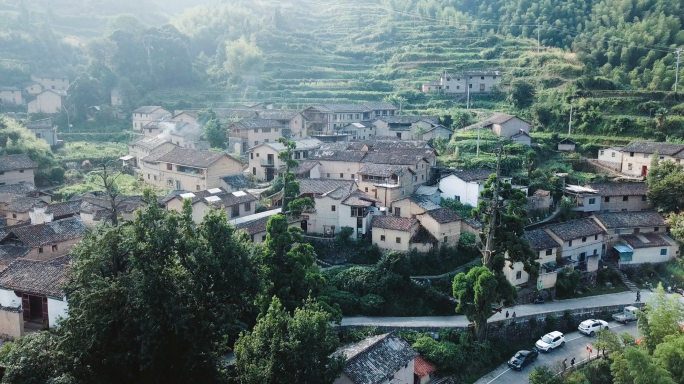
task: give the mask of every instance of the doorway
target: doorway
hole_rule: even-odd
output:
[[[274,168],[266,168],[266,181],[272,181],[274,178]]]
[[[307,220],[302,220],[300,224],[301,228],[304,233],[306,233],[308,228],[308,224]]]
[[[47,297],[22,294],[22,300],[23,320],[25,321],[43,324],[48,324],[48,310]]]
[[[642,169],[641,176],[646,176],[648,168],[647,166],[642,166]]]

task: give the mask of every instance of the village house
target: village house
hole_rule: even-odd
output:
[[[110,90],[110,105],[113,107],[119,107],[123,105],[123,99],[120,88],[114,88]]]
[[[27,182],[25,183],[0,185],[0,202],[7,197],[4,195],[13,196],[17,196],[38,198],[47,203],[50,203],[52,200],[52,196],[45,192],[38,190],[32,182]]]
[[[598,270],[598,262],[606,250],[606,245],[605,232],[601,226],[591,219],[587,218],[585,219],[579,219],[550,225],[544,228],[547,233],[558,243],[561,245],[561,256],[560,260],[561,264],[566,264],[571,263],[577,268],[592,272]]]
[[[282,208],[276,208],[256,214],[246,216],[239,218],[232,219],[228,222],[235,227],[236,231],[245,231],[253,243],[262,243],[266,241],[267,233],[267,224],[272,215],[281,214]],[[289,227],[300,227],[301,225],[300,221],[288,219],[288,223]]]
[[[133,130],[138,132],[142,131],[144,126],[150,123],[158,120],[165,116],[169,116],[172,114],[160,106],[142,106],[133,111],[132,115],[133,125]]]
[[[539,289],[546,289],[551,288],[555,285],[557,278],[557,267],[560,256],[561,245],[555,240],[543,229],[527,231],[522,236],[529,244],[532,251],[536,253],[537,257],[535,261],[540,264],[540,271],[536,286]],[[503,271],[508,281],[513,285],[518,286],[529,282],[529,275],[524,269],[524,265],[520,262],[512,263],[507,260]]]
[[[33,121],[28,121],[23,125],[33,133],[34,133],[37,138],[45,140],[52,148],[61,144],[63,142],[57,138],[57,130],[56,126],[54,126],[52,117]]]
[[[436,370],[436,366],[423,359],[421,356],[417,356],[414,361],[414,384],[429,384],[434,377],[434,373]]]
[[[372,243],[378,246],[380,249],[392,251],[408,251],[415,249],[420,252],[427,252],[437,245],[438,241],[426,228],[421,225],[419,220],[412,218],[406,218],[394,216],[386,216],[374,215],[371,222],[372,232]]]
[[[407,166],[383,164],[365,163],[358,172],[359,182],[359,187],[364,191],[380,201],[383,206],[389,206],[391,202],[412,194],[414,190],[414,178],[416,173]]]
[[[72,217],[80,218],[87,227],[92,228],[101,223],[111,223],[112,209],[112,201],[106,196],[97,192],[93,193],[79,194],[73,196],[70,200],[43,206],[36,206],[32,208],[29,214],[32,225],[56,221]],[[117,218],[121,220],[133,220],[135,211],[146,206],[141,196],[126,196],[120,195],[115,198],[115,209],[117,213]]]
[[[297,179],[304,179],[311,178],[315,179],[321,177],[321,162],[314,160],[298,160],[298,166],[289,170],[296,175]],[[286,166],[284,165],[278,169],[278,177],[282,177],[286,171]]]
[[[278,170],[285,164],[278,157],[279,152],[286,149],[283,143],[276,142],[266,142],[253,147],[248,150],[249,158],[248,169],[251,174],[261,181],[272,181],[275,177]],[[306,160],[314,150],[320,147],[322,143],[318,140],[314,139],[303,139],[301,140],[294,140],[296,147],[293,156],[294,160]]]
[[[15,106],[24,104],[24,102],[21,89],[14,87],[8,87],[0,86],[0,105],[5,106]]]
[[[634,211],[630,212],[611,212],[607,213],[601,212],[594,213],[592,217],[606,232],[606,242],[610,245],[615,245],[619,240],[621,235],[649,233],[651,232],[658,233],[664,233],[668,231],[669,226],[661,214],[655,211]]]
[[[50,89],[47,89],[36,95],[37,96],[32,101],[28,102],[28,114],[35,114],[39,113],[46,114],[56,114],[66,107],[67,95],[66,91]]]
[[[441,82],[437,81],[435,82],[430,82],[421,84],[421,92],[424,93],[430,93],[441,92],[442,90]]]
[[[63,290],[63,286],[67,283],[70,275],[70,268],[71,258],[67,255],[47,261],[41,261],[22,259],[17,259],[10,263],[0,274],[0,332],[16,338],[24,335],[24,322],[38,323],[48,327],[53,327],[57,325],[60,318],[68,317],[68,307],[66,294]]]
[[[27,247],[31,249],[24,258],[44,261],[67,255],[72,247],[80,241],[85,235],[87,228],[85,224],[78,218],[70,218],[36,225],[10,227],[8,232],[0,240],[0,244]]]
[[[5,185],[28,183],[34,183],[34,170],[36,166],[30,159],[27,154],[15,154],[11,155],[0,155],[0,186]]]
[[[493,134],[500,137],[504,137],[523,144],[530,145],[529,135],[532,124],[516,116],[500,113],[495,113],[490,117],[482,121],[463,128],[464,130],[485,129],[490,129]]]
[[[232,219],[254,214],[258,199],[250,194],[243,191],[228,192],[224,191],[220,188],[215,188],[203,191],[188,192],[176,195],[164,203],[168,210],[174,210],[182,213],[183,201],[188,198],[191,202],[193,222],[200,224],[203,220],[205,215],[212,209],[220,209],[225,211],[229,219]]]
[[[644,263],[662,263],[673,259],[679,256],[679,244],[665,233],[648,232],[650,233],[633,234],[621,235],[618,241],[614,247],[614,252],[617,256],[618,267],[621,268],[628,266],[638,266]]]
[[[438,209],[440,208],[439,204],[424,196],[415,195],[392,201],[388,214],[392,214],[399,217],[416,218],[430,210]]]
[[[279,138],[283,136],[283,131],[289,128],[289,124],[276,120],[244,119],[231,125],[227,131],[227,135],[229,143],[229,148],[233,151],[240,154],[248,152],[249,148],[257,146],[264,143],[276,143]]]
[[[24,86],[24,91],[29,95],[36,95],[42,92],[44,88],[39,84],[34,82],[29,85],[25,87]]]
[[[439,208],[430,210],[424,213],[416,216],[423,227],[433,236],[437,239],[438,245],[442,246],[457,247],[461,233],[461,226],[462,218],[452,210],[447,208]]]
[[[575,211],[586,213],[598,212],[637,211],[648,210],[653,208],[652,204],[648,201],[646,193],[648,188],[645,183],[633,182],[615,182],[611,183],[594,183],[583,186],[568,185],[565,190],[565,195],[570,199],[574,206]]]
[[[441,123],[438,116],[405,115],[381,116],[371,123],[375,126],[375,132],[376,136],[396,137],[400,139],[413,140],[422,140],[422,133]]]
[[[174,129],[167,133],[164,133],[160,136],[164,138],[168,137],[171,142],[180,147],[202,150],[210,150],[210,145],[208,141],[202,139],[203,129],[198,125],[182,122],[174,122]]]
[[[393,333],[368,337],[363,341],[340,348],[336,353],[346,358],[342,375],[332,384],[382,384],[389,383],[414,384],[415,360],[419,355],[408,343]]]
[[[486,93],[491,92],[493,87],[501,82],[501,71],[496,71],[486,70],[484,71],[467,71],[452,73],[446,71],[442,73],[440,77],[439,88],[433,83],[424,84],[423,87],[424,92],[442,91],[447,94]]]
[[[312,135],[318,132],[334,132],[335,129],[344,127],[352,123],[359,123],[384,116],[392,116],[397,114],[398,110],[393,104],[386,102],[367,102],[360,104],[345,104],[337,103],[317,104],[305,109],[302,113],[305,123],[308,135]]]
[[[266,120],[274,120],[290,127],[282,130],[282,136],[292,139],[300,139],[307,138],[305,117],[299,112],[295,110],[260,110],[256,112],[259,119]]]
[[[652,156],[657,153],[660,161],[672,161],[679,164],[684,157],[684,144],[680,144],[659,142],[652,142],[638,141],[630,144],[622,149],[622,161],[621,172],[626,175],[633,176],[646,176],[647,172],[651,165]]]
[[[598,153],[598,160],[601,165],[607,166],[617,171],[617,172],[621,172],[622,168],[624,147],[608,147],[610,148],[600,149]]]
[[[69,89],[70,83],[68,78],[64,76],[38,76],[32,74],[30,77],[31,82],[38,84],[42,87],[42,90],[60,90],[65,91]]]
[[[21,195],[19,194],[0,194],[0,215],[4,217],[7,225],[12,226],[30,222],[30,211],[38,207],[43,207],[47,206],[47,203],[39,198]]]
[[[175,111],[171,119],[172,121],[177,122],[182,122],[194,125],[199,125],[198,114],[199,111],[195,110],[181,110],[179,111]]]
[[[553,203],[553,199],[550,191],[540,189],[535,191],[533,195],[528,197],[527,210],[530,211],[543,210],[547,210],[551,207]]]
[[[569,152],[574,152],[576,147],[576,142],[569,138],[564,138],[558,142],[557,147],[558,151]]]
[[[157,151],[167,151],[177,147],[167,140],[159,137],[153,136],[140,135],[129,143],[128,146],[129,150],[127,155],[120,158],[123,162],[123,166],[129,166],[135,169],[142,170],[143,164],[142,159]]]
[[[478,205],[480,194],[484,189],[484,185],[493,172],[489,169],[482,168],[471,170],[460,170],[454,171],[449,175],[442,178],[439,182],[439,188],[442,192],[441,197],[445,199],[448,198],[457,200],[463,204],[475,207]]]
[[[144,181],[160,188],[169,188],[180,190],[200,191],[219,187],[221,183],[221,178],[225,176],[240,173],[243,169],[242,162],[224,153],[218,152],[197,150],[188,148],[175,147],[169,150],[157,150],[141,160],[144,164],[142,168]]]

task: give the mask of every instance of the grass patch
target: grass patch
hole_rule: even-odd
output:
[[[72,162],[80,162],[86,160],[90,160],[92,165],[95,166],[103,159],[107,161],[116,159],[127,154],[128,150],[126,144],[109,142],[98,143],[88,142],[70,142],[56,152],[56,157],[61,163]]]

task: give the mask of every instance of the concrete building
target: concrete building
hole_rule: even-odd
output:
[[[465,130],[486,129],[490,129],[494,135],[507,138],[524,144],[526,143],[526,139],[521,138],[520,135],[527,135],[528,138],[531,128],[531,123],[517,117],[517,116],[500,113],[495,113],[494,115],[482,121],[463,128]]]
[[[557,243],[561,244],[561,256],[560,260],[562,264],[572,263],[576,268],[584,269],[588,272],[595,272],[598,268],[598,261],[606,251],[606,245],[605,232],[601,226],[593,220],[588,219],[580,219],[546,226],[545,230]]]
[[[170,150],[157,150],[141,160],[143,164],[142,169],[144,181],[159,188],[168,188],[179,190],[200,191],[219,187],[222,183],[221,179],[226,176],[242,172],[243,168],[242,162],[224,153],[198,150],[187,148],[175,147]]]
[[[32,74],[30,77],[31,82],[38,84],[42,87],[42,90],[60,90],[65,91],[69,89],[70,83],[68,78],[64,76],[41,76]]]
[[[342,356],[346,359],[342,375],[332,384],[360,384],[379,383],[414,384],[415,360],[419,355],[408,343],[393,333],[389,333],[370,337],[358,343],[352,344],[339,349],[336,353]]]
[[[56,126],[54,126],[52,117],[33,121],[29,121],[25,123],[25,127],[35,134],[36,137],[44,140],[52,147],[54,147],[62,144],[62,141],[57,139],[57,130]]]
[[[659,233],[651,232],[649,233],[621,235],[618,242],[614,247],[614,251],[617,255],[618,259],[618,265],[620,268],[627,267],[637,267],[642,264],[647,263],[663,263],[673,259],[679,256],[679,244],[665,233]]]
[[[608,164],[619,172],[622,170],[623,155],[624,147],[608,147],[610,148],[600,149],[598,153],[598,160],[604,164]]]
[[[359,186],[364,192],[368,193],[379,201],[383,206],[388,206],[394,201],[411,195],[416,188],[414,181],[416,173],[409,166],[382,164],[364,163],[358,174],[353,176],[358,178],[359,182]]]
[[[246,153],[251,148],[266,143],[277,143],[278,139],[283,136],[283,131],[289,128],[289,124],[276,120],[245,119],[231,125],[228,130],[227,134],[230,150],[237,153]]]
[[[264,120],[274,120],[290,127],[282,130],[282,136],[292,139],[300,139],[307,138],[305,117],[298,111],[294,110],[275,110],[267,109],[265,110],[260,110],[256,111],[258,118]]]
[[[669,227],[662,215],[655,211],[636,211],[631,212],[611,212],[607,213],[599,212],[593,214],[592,218],[603,228],[606,233],[606,243],[612,246],[619,242],[620,236],[625,235],[649,233],[666,233]]]
[[[543,229],[536,229],[538,230],[526,231],[522,237],[529,242],[530,247],[537,255],[536,261],[540,264],[540,274],[537,281],[536,287],[539,287],[541,281],[541,289],[548,289],[554,286],[557,279],[557,267],[561,259],[561,245],[555,240]],[[503,271],[510,283],[517,286],[527,283],[529,280],[529,275],[524,269],[524,265],[520,262],[512,263],[507,260]]]
[[[14,106],[23,105],[24,101],[21,89],[14,87],[0,87],[0,105],[5,106]]]
[[[0,186],[5,185],[28,183],[34,184],[34,170],[36,166],[26,154],[16,154],[12,155],[4,155],[0,156]]]
[[[584,213],[599,212],[634,211],[641,211],[653,208],[652,204],[648,201],[646,193],[648,188],[645,183],[629,182],[615,182],[613,183],[594,183],[583,186],[578,186],[570,185],[565,187],[565,196],[568,197],[575,206],[573,210]]]
[[[188,198],[191,203],[193,221],[198,224],[202,222],[206,214],[212,209],[217,209],[225,211],[229,220],[254,214],[256,207],[257,198],[243,191],[227,192],[219,188],[216,188],[203,191],[189,192],[178,194],[174,194],[174,196],[165,200],[165,205],[168,210],[174,210],[182,213],[183,201]]]
[[[393,104],[385,102],[368,102],[360,104],[345,104],[337,103],[317,104],[305,109],[302,113],[309,137],[317,132],[332,132],[353,123],[359,123],[384,116],[392,116],[397,114],[398,110]]]
[[[414,249],[420,252],[427,252],[438,244],[438,240],[424,227],[420,223],[417,219],[392,216],[387,216],[375,215],[372,219],[372,243],[376,245],[381,249],[391,251],[408,251]]]
[[[358,189],[357,185],[353,182],[337,180],[328,180],[320,179],[306,184],[302,190],[300,184],[300,197],[311,197],[315,204],[315,209],[301,214],[301,227],[305,232],[319,234],[332,237],[345,227],[353,228],[354,232],[351,239],[358,239],[369,233],[371,226],[371,219],[377,210],[375,208],[377,201]],[[311,193],[315,186],[320,191],[330,189],[323,193]]]
[[[78,218],[70,218],[36,225],[18,226],[10,228],[0,239],[0,245],[10,245],[24,247],[30,249],[24,258],[34,260],[44,261],[67,255],[72,247],[79,242],[85,236],[87,229],[86,225]]]
[[[423,83],[421,86],[421,92],[426,93],[437,93],[442,91],[442,87],[441,82],[430,82],[428,83]]]
[[[439,188],[442,192],[442,198],[449,198],[457,200],[464,204],[476,207],[481,193],[484,189],[484,184],[492,174],[492,170],[482,168],[473,170],[458,170],[447,176],[442,178],[439,182]]]
[[[427,86],[428,91],[442,91],[447,94],[487,93],[491,91],[494,86],[500,83],[501,79],[501,71],[487,71],[468,71],[451,73],[447,72],[442,73],[440,79],[440,90],[433,86]]]
[[[253,147],[248,150],[249,156],[248,169],[250,173],[260,181],[270,181],[274,179],[278,172],[277,172],[284,164],[278,157],[279,152],[285,150],[285,146],[281,143],[277,142],[266,142]],[[303,139],[301,140],[294,140],[296,147],[293,155],[295,160],[305,160],[309,158],[312,152],[321,146],[322,142],[315,139]]]
[[[646,176],[647,172],[651,165],[652,156],[657,153],[659,157],[659,161],[672,161],[679,164],[684,157],[684,144],[664,143],[638,141],[632,143],[623,149],[622,162],[622,173],[631,176]]]
[[[144,162],[141,160],[156,151],[167,151],[177,147],[169,141],[159,137],[141,135],[128,143],[128,155],[120,158],[123,161],[125,166],[129,166],[139,171],[143,171]]]
[[[395,115],[391,116],[383,116],[376,119],[372,123],[375,127],[375,136],[392,137],[396,136],[398,139],[413,140],[423,140],[423,134],[434,127],[440,124],[439,117],[435,116],[405,115]]]
[[[138,132],[142,132],[144,126],[152,122],[154,122],[166,116],[171,116],[171,113],[160,106],[143,106],[133,111],[132,115],[133,125],[133,130]]]
[[[66,107],[66,99],[67,95],[66,91],[50,89],[45,90],[35,96],[37,97],[28,103],[28,114],[35,114],[40,113],[45,114],[56,114]]]
[[[569,152],[574,152],[576,147],[576,142],[569,138],[565,138],[561,140],[558,143],[557,147],[558,151]]]

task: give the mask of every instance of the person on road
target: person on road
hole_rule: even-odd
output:
[[[636,294],[636,302],[640,302],[641,296],[640,291],[637,291]]]
[[[514,312],[513,311],[512,318],[516,318],[516,313]]]
[[[564,359],[562,363],[563,370],[564,372],[567,368],[567,360],[569,359],[565,358],[567,359]]]
[[[575,362],[575,358],[572,358],[571,363],[571,368],[574,369]]]
[[[507,318],[509,317],[509,313],[507,310],[505,316]]]

